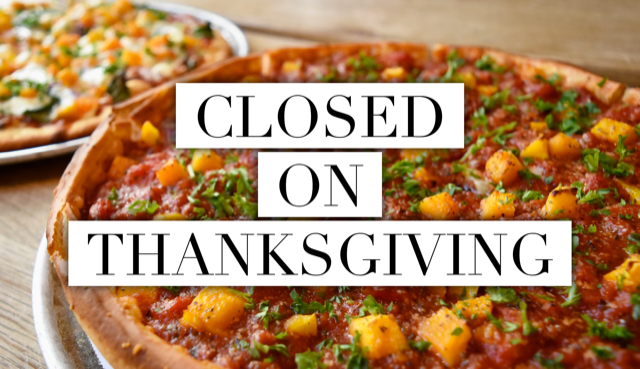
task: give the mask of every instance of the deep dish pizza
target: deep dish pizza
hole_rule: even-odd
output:
[[[91,132],[99,122],[109,115],[111,106],[194,69],[216,62],[229,56],[231,50],[218,32],[213,30],[210,24],[191,16],[169,13],[133,4],[126,0],[111,2],[100,1],[76,2],[62,8],[44,3],[26,5],[15,2],[0,12],[0,151],[7,151],[85,136]]]
[[[395,43],[331,45],[278,50],[235,60],[184,78],[179,82],[462,82],[465,86],[465,149],[452,150],[383,150],[384,220],[417,219],[427,221],[469,219],[490,221],[571,219],[573,226],[573,282],[571,287],[335,287],[132,287],[92,288],[67,287],[67,220],[222,220],[255,219],[259,193],[256,150],[178,150],[174,148],[175,84],[166,84],[125,104],[95,132],[90,143],[77,153],[56,191],[48,227],[49,251],[74,313],[89,336],[114,367],[334,368],[439,367],[459,368],[524,367],[547,368],[637,367],[640,363],[640,179],[636,165],[639,159],[640,91],[561,63],[536,60],[480,48],[436,46],[430,56],[424,45]]]

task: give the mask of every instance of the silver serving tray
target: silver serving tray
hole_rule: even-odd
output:
[[[32,304],[34,323],[39,344],[47,367],[51,369],[86,368],[95,368],[112,369],[92,343],[80,326],[71,311],[59,279],[50,261],[47,249],[46,235],[43,235],[37,254],[32,281]]]
[[[220,33],[227,42],[235,56],[244,56],[248,55],[249,49],[249,44],[242,30],[232,22],[221,16],[205,10],[183,5],[157,1],[147,0],[134,0],[133,3],[140,5],[145,5],[151,8],[171,13],[184,14],[190,15],[196,18],[210,22],[212,28],[220,32]],[[0,165],[12,164],[57,156],[72,152],[89,140],[89,136],[78,139],[36,147],[6,152],[0,152]],[[0,6],[6,6],[10,1],[0,0]]]

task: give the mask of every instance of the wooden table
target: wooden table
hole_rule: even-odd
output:
[[[565,2],[545,0],[523,2],[493,1],[476,2],[463,0],[430,2],[424,1],[348,1],[342,0],[320,1],[302,0],[270,1],[182,0],[186,4],[214,11],[236,22],[246,31],[253,51],[292,45],[304,45],[321,42],[393,40],[490,46],[512,52],[567,61],[613,79],[640,87],[640,23],[636,18],[640,12],[640,3],[631,1],[604,2],[597,0],[584,0]],[[44,367],[33,325],[31,303],[31,275],[37,247],[44,230],[53,190],[70,158],[67,156],[19,165],[0,167],[0,367]]]

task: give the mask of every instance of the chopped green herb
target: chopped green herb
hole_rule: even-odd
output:
[[[591,336],[597,336],[603,339],[611,340],[616,341],[623,341],[632,339],[635,335],[629,331],[624,327],[613,324],[612,328],[607,328],[607,323],[595,320],[586,314],[582,314],[582,317],[588,325],[588,329],[587,334]]]
[[[513,288],[494,287],[488,287],[487,292],[490,296],[490,301],[498,303],[509,303],[517,301],[518,298],[516,293]]]
[[[244,298],[247,302],[244,306],[246,310],[251,310],[255,308],[255,303],[252,297],[254,289],[253,287],[249,287],[249,292],[243,292],[230,288],[229,287],[229,292],[230,292]]]
[[[128,211],[131,215],[135,215],[141,212],[145,211],[147,214],[152,215],[158,210],[159,206],[156,201],[142,200],[138,199],[128,206]]]
[[[572,286],[567,288],[567,289],[563,292],[568,294],[568,295],[565,301],[561,305],[563,308],[576,305],[580,302],[581,298],[582,297],[580,293],[578,293],[577,285],[573,282]]]
[[[428,350],[431,345],[431,342],[427,341],[416,341],[410,340],[409,342],[409,346],[421,352]]]
[[[298,369],[323,369],[329,367],[322,362],[323,353],[313,352],[308,349],[303,353],[297,353],[295,356],[295,362]]]
[[[382,304],[378,303],[372,295],[368,295],[362,302],[363,306],[360,309],[360,316],[365,316],[366,311],[367,312],[372,315],[384,314],[384,309]]]

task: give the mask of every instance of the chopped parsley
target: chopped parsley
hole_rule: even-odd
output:
[[[634,174],[634,169],[633,165],[621,161],[617,161],[612,157],[604,153],[597,149],[584,149],[582,152],[582,158],[588,172],[596,173],[600,166],[606,175],[612,175],[623,178],[628,176]]]
[[[412,348],[417,350],[421,352],[428,350],[431,345],[431,342],[427,341],[416,341],[410,340],[408,345]]]
[[[494,287],[489,287],[486,289],[490,296],[490,301],[498,303],[509,303],[517,301],[518,298],[516,293],[513,288]]]
[[[534,200],[541,200],[545,198],[546,197],[540,193],[542,192],[539,191],[527,190],[518,195],[518,196],[522,201],[526,202]]]
[[[590,346],[590,350],[594,353],[595,353],[598,358],[602,360],[610,360],[616,358],[616,356],[611,348],[607,346]]]
[[[465,60],[458,57],[457,50],[454,50],[448,54],[446,59],[448,68],[445,74],[441,79],[441,82],[457,82],[458,80],[456,73],[458,69],[465,64]]]
[[[527,336],[529,335],[537,332],[537,328],[532,325],[527,316],[527,306],[526,302],[522,301],[521,300],[519,304],[521,311],[521,318],[523,323],[523,327],[522,329],[523,335]]]
[[[488,119],[485,113],[485,107],[481,107],[475,111],[474,112],[471,117],[471,118],[474,123],[473,127],[474,129],[479,126],[484,127],[482,128],[487,128],[488,124]]]
[[[532,172],[527,168],[524,169],[519,171],[518,170],[518,175],[523,179],[530,185],[532,180],[538,180],[542,178],[538,175],[537,175]]]
[[[205,22],[204,24],[195,29],[194,33],[194,37],[195,36],[199,38],[212,38],[214,37],[214,33],[210,23],[209,22]]]
[[[270,305],[268,300],[261,302],[258,306],[260,312],[254,316],[263,322],[264,329],[268,329],[269,323],[272,320],[280,320],[285,315],[278,313],[279,307],[278,305],[273,312],[269,312]]]
[[[581,298],[582,297],[580,293],[578,293],[577,285],[573,282],[572,286],[567,288],[567,289],[563,292],[568,294],[568,295],[565,301],[561,305],[563,308],[576,305],[580,302]]]
[[[541,366],[546,369],[562,369],[565,367],[562,363],[564,356],[561,354],[552,359],[543,358],[540,352],[538,352],[534,355],[534,359],[539,362]]]
[[[640,288],[638,288],[638,292],[630,294],[630,302],[633,307],[632,316],[634,320],[640,320]]]
[[[290,294],[293,301],[290,307],[297,314],[303,314],[322,313],[327,312],[333,317],[337,318],[337,314],[333,313],[334,307],[332,303],[328,300],[323,304],[317,301],[313,301],[310,303],[305,303],[294,288]]]
[[[252,346],[248,348],[249,352],[254,359],[260,359],[260,353],[266,354],[272,351],[277,352],[287,357],[289,357],[288,349],[286,345],[282,344],[266,345],[263,344],[258,341],[252,341],[251,345]]]
[[[128,206],[128,211],[131,215],[135,215],[144,211],[145,212],[150,215],[154,214],[158,210],[159,206],[156,201],[142,200],[138,199]]]
[[[507,69],[504,67],[496,64],[496,62],[489,55],[485,54],[480,59],[476,60],[475,65],[477,69],[491,72],[496,73],[504,73]]]
[[[629,331],[624,327],[614,324],[612,328],[607,328],[607,323],[595,320],[586,314],[582,314],[582,317],[588,325],[588,329],[587,334],[591,336],[597,336],[601,338],[614,341],[627,340],[632,339],[635,335]]]
[[[465,160],[472,155],[474,155],[480,150],[484,147],[486,139],[485,137],[480,137],[475,143],[471,145],[467,151],[460,160],[460,162],[464,161]]]
[[[634,149],[630,149],[626,146],[625,141],[627,137],[627,136],[618,135],[618,140],[616,146],[616,152],[619,156],[619,161],[621,161],[632,154],[635,150]]]
[[[359,344],[361,338],[361,334],[358,330],[356,333],[350,344],[338,344],[334,345],[333,350],[334,355],[338,362],[344,364],[345,360],[343,356],[343,351],[350,351],[351,353],[346,362],[346,368],[351,369],[361,369],[368,368],[368,362],[365,356],[366,351],[367,352],[368,348],[362,349]]]
[[[169,291],[175,295],[178,295],[180,290],[183,287],[179,286],[164,286],[162,287]]]
[[[115,188],[112,187],[110,193],[108,197],[108,199],[114,207],[116,204],[118,199],[118,195]]]
[[[497,92],[490,96],[481,95],[480,98],[482,103],[485,108],[490,110],[498,105],[503,105],[507,100],[510,95],[510,90],[506,89],[499,92]]]
[[[486,316],[489,321],[490,322],[497,328],[502,332],[506,332],[506,333],[515,331],[519,326],[518,324],[502,320],[497,318],[492,314],[488,311],[485,311]]]
[[[362,302],[363,306],[360,309],[360,316],[365,316],[366,312],[372,315],[383,314],[385,311],[382,304],[378,303],[372,295],[368,295]]]
[[[295,362],[298,369],[323,369],[329,367],[322,362],[322,358],[323,354],[321,353],[310,351],[308,348],[307,351],[302,353],[297,353],[295,356]]]

